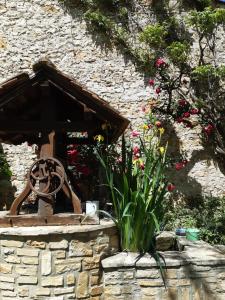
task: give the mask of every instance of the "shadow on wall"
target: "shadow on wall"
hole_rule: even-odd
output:
[[[0,210],[8,210],[10,207],[14,199],[14,194],[16,191],[16,189],[12,184],[10,179],[12,174],[10,170],[10,167],[6,159],[6,157],[4,153],[2,145],[0,143]]]
[[[203,188],[201,184],[194,178],[189,175],[190,171],[194,168],[195,164],[202,161],[208,161],[213,160],[213,163],[219,167],[220,171],[224,174],[224,168],[218,164],[216,158],[210,153],[210,149],[206,149],[206,145],[202,145],[205,147],[202,149],[193,151],[191,156],[188,160],[186,166],[178,171],[175,168],[175,163],[183,160],[182,153],[183,155],[180,145],[180,140],[176,132],[172,123],[167,123],[166,128],[166,132],[168,133],[165,137],[164,143],[168,140],[168,151],[169,157],[173,158],[172,165],[168,172],[168,177],[172,183],[176,186],[177,193],[175,193],[175,199],[181,197],[191,201],[195,198],[202,199]]]
[[[188,175],[197,162],[213,160],[214,164],[218,167],[223,174],[225,174],[224,165],[216,159],[208,145],[203,145],[204,149],[198,150],[194,150],[190,159],[189,160],[187,166],[181,170],[177,171],[173,167],[168,173],[171,182],[175,183],[177,190],[177,198],[184,197],[185,199],[202,198],[202,192],[203,192],[201,184],[194,178]],[[96,30],[95,26],[91,26],[89,22],[86,22],[87,28],[87,34],[91,34],[92,39],[96,46],[100,48],[101,50],[106,52],[116,48],[119,53],[123,55],[125,62],[132,61],[137,67],[140,62],[127,50],[127,48],[121,43],[110,40],[111,35],[110,30],[106,32],[106,26],[102,25],[102,30]],[[88,10],[88,8],[81,4],[83,0],[72,1],[74,0],[65,0],[60,2],[63,9],[69,13],[73,19],[83,23],[85,18],[84,15]],[[172,123],[167,126],[170,132],[168,153],[174,158],[174,163],[180,159],[182,159],[182,152],[180,148],[179,138],[176,133]],[[174,15],[174,11],[169,11],[163,6],[158,4],[158,2],[149,0],[149,4],[145,5],[148,11],[154,11],[155,16],[158,21],[164,18],[172,17]],[[133,29],[129,27],[128,19],[125,16],[123,22],[119,24],[129,32]],[[179,34],[185,37],[185,40],[189,40],[191,37],[185,30],[185,28],[181,27],[179,29]],[[146,86],[149,80],[149,74],[145,72],[145,70],[138,68],[138,71],[142,71],[144,75],[144,79]],[[168,38],[174,39],[176,32],[171,26],[171,31],[169,34]],[[132,1],[129,2],[131,3],[128,7],[128,16],[132,14],[134,9],[132,5]],[[133,25],[136,29],[136,33],[141,30],[140,26],[137,20]],[[112,19],[118,24],[121,21],[118,16]],[[99,29],[99,16],[96,16],[98,24],[98,29]],[[183,8],[189,10],[189,6]],[[107,22],[103,18],[102,23]],[[103,1],[104,6],[106,2]]]

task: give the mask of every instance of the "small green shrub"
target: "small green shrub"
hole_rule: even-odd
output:
[[[179,227],[189,228],[192,227],[197,227],[200,231],[200,238],[209,243],[214,244],[225,244],[225,197],[220,198],[216,197],[205,197],[202,199],[196,199],[196,203],[199,206],[188,205],[183,203],[177,204],[173,206],[169,200],[165,209],[165,229],[170,230],[174,230]]]
[[[139,37],[140,41],[146,43],[146,44],[155,48],[160,48],[164,46],[165,44],[165,38],[168,33],[164,26],[159,24],[155,24],[153,25],[149,25],[145,27],[143,31],[140,35]]]

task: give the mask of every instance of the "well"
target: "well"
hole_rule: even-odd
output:
[[[102,221],[99,225],[44,226],[42,227],[19,227],[0,229],[0,250],[1,254],[0,267],[0,300],[19,299],[53,299],[61,300],[72,299],[99,299],[103,292],[103,286],[102,269],[99,262],[104,258],[118,251],[118,240],[115,227],[111,222]]]

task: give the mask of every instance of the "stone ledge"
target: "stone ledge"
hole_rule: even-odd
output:
[[[165,265],[167,267],[179,267],[185,265],[204,265],[202,266],[225,265],[225,256],[223,252],[208,244],[204,242],[198,241],[200,242],[192,243],[188,242],[188,246],[186,246],[184,251],[177,251],[157,252],[160,254],[162,265]],[[157,267],[158,265],[156,261],[150,254],[146,254],[140,257],[138,253],[123,252],[116,255],[106,258],[102,262],[103,269],[111,269],[131,267],[142,267],[146,268],[153,267]]]
[[[0,228],[0,235],[5,236],[30,236],[28,237],[35,236],[42,236],[56,234],[56,235],[79,233],[92,232],[101,230],[106,229],[114,229],[116,234],[116,229],[115,224],[111,221],[101,220],[99,225],[84,225],[52,226],[45,226],[23,227],[16,227]]]
[[[145,254],[145,255],[141,257],[136,253],[132,253],[128,252],[128,253],[123,252],[114,256],[106,258],[107,259],[102,260],[102,265],[104,269],[112,268],[135,267],[156,267],[158,266],[154,258],[149,254]],[[169,267],[169,266],[178,267],[184,265],[190,264],[190,262],[189,258],[182,255],[180,255],[180,253],[176,251],[168,251],[170,252],[166,252],[160,253],[160,254],[164,260],[165,258],[166,266]],[[163,264],[163,259],[162,262]]]

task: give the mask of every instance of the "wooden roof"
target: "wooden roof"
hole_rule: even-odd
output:
[[[34,75],[30,77],[27,73],[23,73],[5,82],[0,85],[0,142],[18,144],[27,141],[31,143],[38,143],[40,132],[54,130],[57,132],[79,132],[83,131],[88,132],[89,141],[93,141],[93,136],[97,134],[103,134],[102,129],[102,124],[107,123],[110,138],[110,142],[116,140],[124,131],[130,122],[96,94],[89,91],[82,85],[74,79],[61,72],[49,61],[40,61],[33,65]]]

